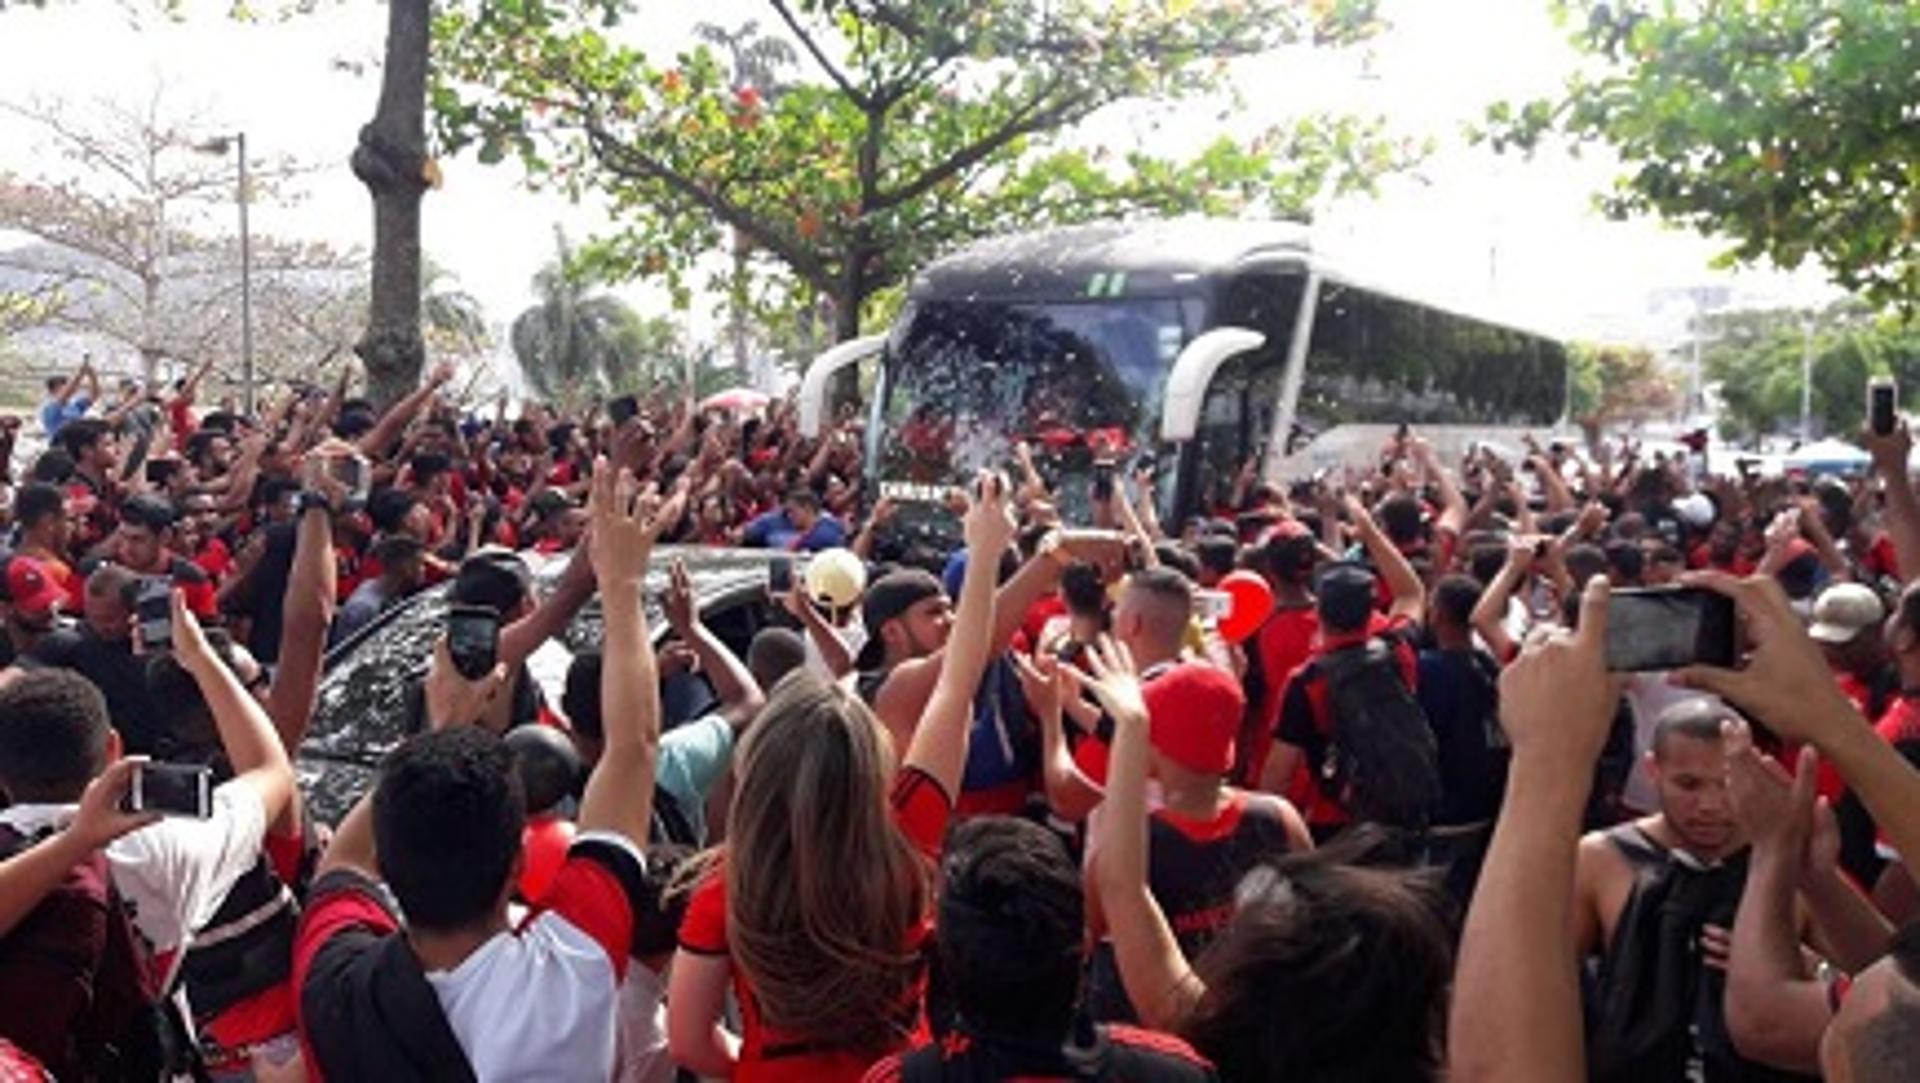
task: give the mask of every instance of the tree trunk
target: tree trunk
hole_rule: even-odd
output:
[[[430,0],[388,0],[389,24],[380,97],[373,120],[361,130],[351,161],[354,174],[367,186],[373,201],[375,234],[368,326],[355,351],[366,365],[370,398],[382,408],[411,392],[418,383],[425,356],[420,317],[422,268],[420,204],[425,188],[425,87],[429,52]]]

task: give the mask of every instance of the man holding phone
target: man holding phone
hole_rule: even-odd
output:
[[[113,891],[128,904],[134,926],[150,950],[151,980],[156,988],[169,988],[195,932],[208,924],[236,881],[258,861],[267,827],[294,800],[295,782],[291,765],[266,712],[215,653],[180,593],[172,594],[172,657],[195,681],[207,703],[234,778],[215,789],[206,819],[173,817],[120,838],[105,849]],[[80,675],[58,669],[23,673],[0,687],[0,784],[13,803],[0,814],[0,829],[30,841],[68,821],[89,783],[121,756],[122,745],[109,724],[101,693]],[[43,1059],[63,1057],[66,1039],[87,1011],[88,989],[100,949],[95,943],[73,956],[45,952],[0,971],[10,984],[0,988],[0,1031]],[[23,1035],[58,1043],[51,1049],[29,1046]]]

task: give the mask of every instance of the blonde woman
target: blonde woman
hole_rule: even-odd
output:
[[[741,749],[726,849],[691,898],[669,985],[669,1046],[676,1061],[700,1075],[747,1081],[858,1081],[873,1061],[928,1038],[924,1012],[926,950],[932,938],[932,870],[964,768],[973,695],[989,657],[996,571],[1014,533],[1004,480],[984,474],[964,524],[969,562],[941,674],[897,773],[887,733],[869,709],[849,692],[805,671],[793,672],[776,687]],[[737,1038],[720,1026],[730,984],[741,1006],[742,1034]]]

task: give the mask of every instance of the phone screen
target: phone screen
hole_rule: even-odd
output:
[[[780,557],[772,560],[769,565],[768,576],[769,592],[781,596],[791,590],[793,579],[793,563],[790,558]]]
[[[1613,672],[1641,672],[1673,670],[1696,664],[1730,668],[1735,662],[1735,608],[1732,600],[1718,593],[1696,588],[1651,588],[1614,591],[1608,608],[1607,667]]]
[[[138,766],[127,804],[131,812],[157,812],[167,815],[203,819],[210,818],[211,770],[205,766],[148,763]]]
[[[337,455],[327,460],[327,468],[330,476],[346,490],[351,498],[364,500],[367,495],[367,465],[364,459],[357,455]]]
[[[1869,417],[1871,429],[1874,434],[1884,436],[1892,433],[1897,423],[1897,387],[1890,378],[1877,378],[1869,383]]]
[[[169,650],[172,642],[171,625],[171,582],[162,577],[147,577],[142,580],[136,599],[135,612],[140,646],[148,652]]]
[[[450,610],[447,619],[448,650],[456,670],[469,680],[478,680],[486,676],[497,663],[499,626],[499,616],[492,608],[478,606],[459,606]]]

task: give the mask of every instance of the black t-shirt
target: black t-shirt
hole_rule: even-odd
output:
[[[1476,648],[1465,650],[1431,650],[1420,653],[1417,696],[1435,737],[1443,800],[1433,822],[1439,826],[1460,826],[1488,821],[1497,816],[1505,788],[1511,750],[1498,721],[1498,667],[1490,655]]]
[[[90,628],[83,626],[77,630],[65,629],[50,634],[37,648],[35,654],[48,665],[74,670],[99,688],[105,698],[110,719],[129,754],[150,754],[155,750],[160,716],[146,685],[146,660],[133,654],[130,639],[111,643],[100,638]]]

